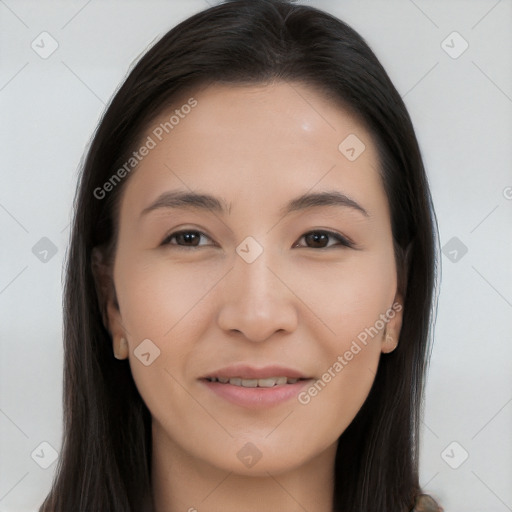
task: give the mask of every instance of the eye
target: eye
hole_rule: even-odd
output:
[[[201,237],[210,238],[202,232],[195,230],[182,230],[171,234],[165,238],[161,245],[175,245],[181,247],[179,248],[198,247],[199,243]],[[170,243],[174,239],[177,241],[174,243]]]
[[[307,244],[312,244],[312,246],[301,246],[295,243],[294,247],[301,247],[322,249],[326,249],[334,245],[346,247],[355,248],[355,244],[344,236],[334,232],[323,230],[315,230],[304,234],[300,239],[304,238]],[[192,248],[202,246],[199,244],[201,237],[210,239],[207,235],[200,231],[196,230],[182,230],[171,234],[165,238],[161,245],[173,245],[182,248]],[[329,238],[337,240],[340,243],[328,245]],[[201,244],[209,246],[213,244]],[[170,241],[175,240],[175,242]]]
[[[340,245],[346,247],[354,248],[355,244],[351,241],[345,237],[337,233],[329,231],[321,230],[315,230],[304,234],[301,238],[305,239],[306,243],[310,243],[313,245],[305,248],[316,248],[325,249],[331,247],[325,245],[328,241],[329,238],[333,238],[340,243],[333,245]],[[295,245],[296,248],[299,245]]]

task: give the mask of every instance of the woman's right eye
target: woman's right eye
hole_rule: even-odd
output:
[[[210,238],[202,232],[195,230],[182,230],[171,234],[164,239],[161,245],[174,245],[180,248],[190,248],[199,247],[199,242],[201,237]],[[173,243],[170,242],[174,239],[177,241]]]

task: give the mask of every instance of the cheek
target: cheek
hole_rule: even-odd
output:
[[[304,389],[298,396],[298,400],[301,405],[294,418],[306,432],[311,432],[310,439],[316,445],[321,447],[323,443],[334,442],[346,429],[350,425],[367,398],[374,381],[379,355],[375,350],[369,350],[365,348],[358,353],[353,355],[349,362],[342,353],[333,358],[332,362],[322,375],[310,386]],[[287,435],[296,438],[295,443],[300,446],[300,434],[292,432]]]
[[[222,271],[219,266],[205,265],[197,262],[179,263],[168,261],[164,253],[156,254],[144,259],[127,258],[117,266],[116,285],[123,321],[134,342],[147,338],[164,342],[169,339],[185,325],[194,314],[197,307],[215,284],[222,276]]]
[[[190,410],[193,405],[188,394],[183,391],[184,373],[194,347],[192,340],[202,335],[196,330],[202,327],[190,321],[203,312],[201,300],[215,281],[215,274],[206,274],[185,269],[186,265],[173,265],[160,254],[159,258],[145,256],[145,258],[127,257],[118,260],[115,271],[116,287],[123,325],[127,334],[130,347],[129,363],[134,380],[142,398],[154,417],[163,423],[169,421],[169,410]],[[175,425],[166,425],[172,430],[181,428],[179,422]],[[187,424],[186,430],[193,428],[193,423]]]
[[[196,346],[196,340],[202,339],[205,326],[200,319],[211,318],[211,311],[205,311],[211,291],[225,272],[219,264],[213,265],[197,263],[181,263],[171,262],[159,252],[148,256],[126,256],[117,261],[115,271],[116,287],[123,325],[127,334],[130,347],[130,365],[134,379],[141,394],[152,411],[158,406],[158,396],[177,397],[178,382],[184,382],[186,372]],[[150,354],[144,358],[154,362],[146,366],[142,356],[145,352]]]
[[[299,395],[299,402],[304,406],[304,413],[301,417],[307,430],[314,431],[317,441],[338,436],[348,427],[367,398],[374,381],[381,353],[383,325],[381,318],[392,304],[395,291],[395,280],[394,259],[386,256],[361,255],[340,268],[335,272],[331,269],[318,270],[309,276],[310,283],[307,296],[309,303],[324,325],[317,328],[315,339],[321,348],[323,367],[317,381]],[[323,289],[317,285],[324,282]],[[306,294],[306,282],[303,289]],[[320,427],[318,418],[322,419]]]
[[[392,251],[385,248],[379,251],[346,252],[346,258],[329,262],[304,262],[303,269],[298,265],[289,267],[286,271],[286,282],[293,282],[293,292],[309,307],[301,309],[305,315],[311,315],[310,319],[306,320],[309,326],[315,325],[317,338],[325,340],[328,351],[332,353],[347,350],[352,340],[357,338],[360,333],[374,326],[379,319],[381,314],[385,313],[392,304],[396,291],[396,270]],[[382,323],[378,322],[378,328],[382,331]],[[317,336],[321,329],[325,336]]]

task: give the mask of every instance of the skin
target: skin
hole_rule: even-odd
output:
[[[119,218],[119,238],[112,270],[113,286],[106,298],[108,326],[118,358],[128,358],[136,385],[152,416],[153,451],[152,478],[154,500],[157,512],[198,511],[218,512],[276,510],[325,512],[332,510],[333,476],[337,440],[356,415],[370,391],[381,355],[395,349],[403,317],[398,311],[315,397],[304,405],[294,398],[277,406],[256,410],[235,405],[211,392],[197,379],[218,368],[242,361],[257,367],[274,364],[292,367],[317,380],[349,349],[357,336],[403,299],[398,290],[388,201],[378,172],[378,157],[370,135],[356,119],[311,88],[297,83],[278,82],[268,85],[235,86],[218,84],[193,92],[198,104],[139,164],[124,187]],[[188,209],[157,209],[141,217],[141,212],[163,192],[175,189],[213,194],[232,206],[227,214]],[[337,190],[353,199],[368,212],[368,217],[349,207],[321,206],[283,216],[278,211],[286,202],[304,193]],[[357,159],[350,162],[337,146],[350,134],[355,134],[367,146]],[[252,263],[247,263],[235,250],[248,235],[254,238],[264,250]],[[159,348],[161,354],[146,367],[133,352],[145,338]],[[358,248],[345,247],[333,236],[316,242],[303,235],[325,229],[350,238]],[[255,465],[247,468],[236,455],[250,441],[262,455]],[[190,93],[155,119],[141,140],[191,97]],[[205,233],[196,242],[177,236],[162,244],[169,235],[184,229]]]

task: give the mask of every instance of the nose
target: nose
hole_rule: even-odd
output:
[[[218,316],[218,326],[225,331],[242,333],[246,339],[255,342],[265,341],[277,332],[288,333],[292,332],[296,329],[298,320],[296,299],[290,288],[290,272],[285,273],[280,270],[285,266],[279,263],[270,250],[265,249],[253,263],[246,262],[243,258],[235,253],[234,266],[225,279],[223,285],[223,300]]]

